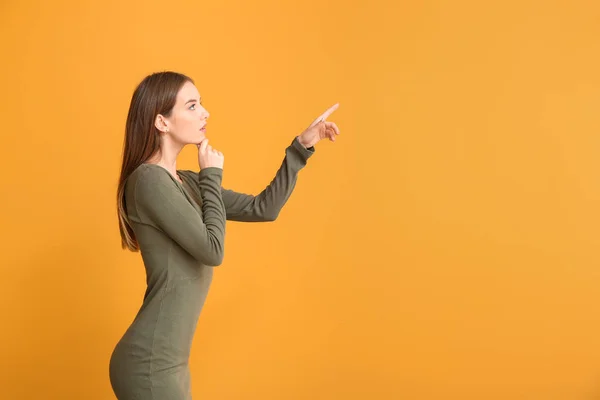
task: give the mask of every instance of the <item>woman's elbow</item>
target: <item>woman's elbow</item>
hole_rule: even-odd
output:
[[[279,210],[277,211],[266,213],[263,217],[263,221],[267,222],[271,222],[276,221],[279,215]]]
[[[224,249],[216,249],[208,252],[204,251],[198,251],[192,256],[200,263],[207,266],[212,266],[214,267],[219,266],[222,264],[224,257]]]
[[[213,254],[208,257],[204,257],[204,259],[202,263],[208,266],[216,267],[221,265],[223,262],[224,256],[223,252],[219,252]]]

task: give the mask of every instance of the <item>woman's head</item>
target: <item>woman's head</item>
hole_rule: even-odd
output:
[[[210,114],[201,106],[201,99],[192,79],[180,73],[165,71],[151,74],[145,77],[139,84],[133,93],[127,117],[121,171],[117,194],[118,212],[122,246],[136,252],[139,248],[135,237],[127,219],[126,208],[124,200],[124,188],[127,177],[139,166],[159,154],[164,146],[177,151],[187,144],[196,144],[201,142],[205,136],[204,128]]]
[[[174,105],[165,113],[157,113],[154,121],[154,125],[157,130],[163,134],[163,140],[169,141],[177,146],[174,147],[182,147],[188,144],[198,144],[205,138],[205,128],[209,114],[203,106],[200,94],[192,81],[186,81],[180,88],[176,96]]]

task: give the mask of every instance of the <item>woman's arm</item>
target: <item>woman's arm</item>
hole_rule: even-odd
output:
[[[134,184],[133,195],[133,204],[137,218],[139,222],[151,225],[162,231],[201,263],[210,266],[217,266],[222,263],[224,256],[225,210],[221,195],[222,169],[218,168],[205,168],[198,173],[197,185],[202,197],[202,217],[196,210],[177,187],[168,172],[161,167],[143,166],[144,170]]]
[[[256,196],[237,192],[229,189],[222,188],[221,191],[223,202],[225,206],[227,220],[246,222],[257,222],[274,221],[278,216],[282,208],[287,201],[293,190],[297,180],[298,172],[306,165],[307,161],[314,153],[314,147],[305,148],[299,141],[296,136],[291,144],[285,149],[285,156],[281,165],[272,181],[261,193]]]

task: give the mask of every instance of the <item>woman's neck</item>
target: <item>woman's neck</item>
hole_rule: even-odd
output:
[[[176,146],[162,142],[159,150],[147,162],[158,165],[166,169],[174,178],[180,182],[182,182],[177,173],[177,164],[176,166],[177,157],[183,147],[181,146]]]

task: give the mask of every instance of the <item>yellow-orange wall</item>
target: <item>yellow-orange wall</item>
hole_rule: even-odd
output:
[[[211,115],[208,135],[213,145],[225,154],[224,186],[256,194],[271,180],[290,141],[331,104],[341,103],[331,118],[343,131],[338,141],[320,143],[277,222],[269,224],[227,223],[225,263],[218,269],[199,323],[190,359],[194,399],[586,400],[600,398],[600,217],[600,4],[596,1],[281,1],[3,1],[0,5],[1,252],[0,399],[114,399],[108,379],[109,354],[138,309],[146,285],[140,254],[121,251],[114,202],[127,108],[135,85],[148,73],[171,68],[193,77]],[[198,169],[192,145],[179,156],[179,169]]]

